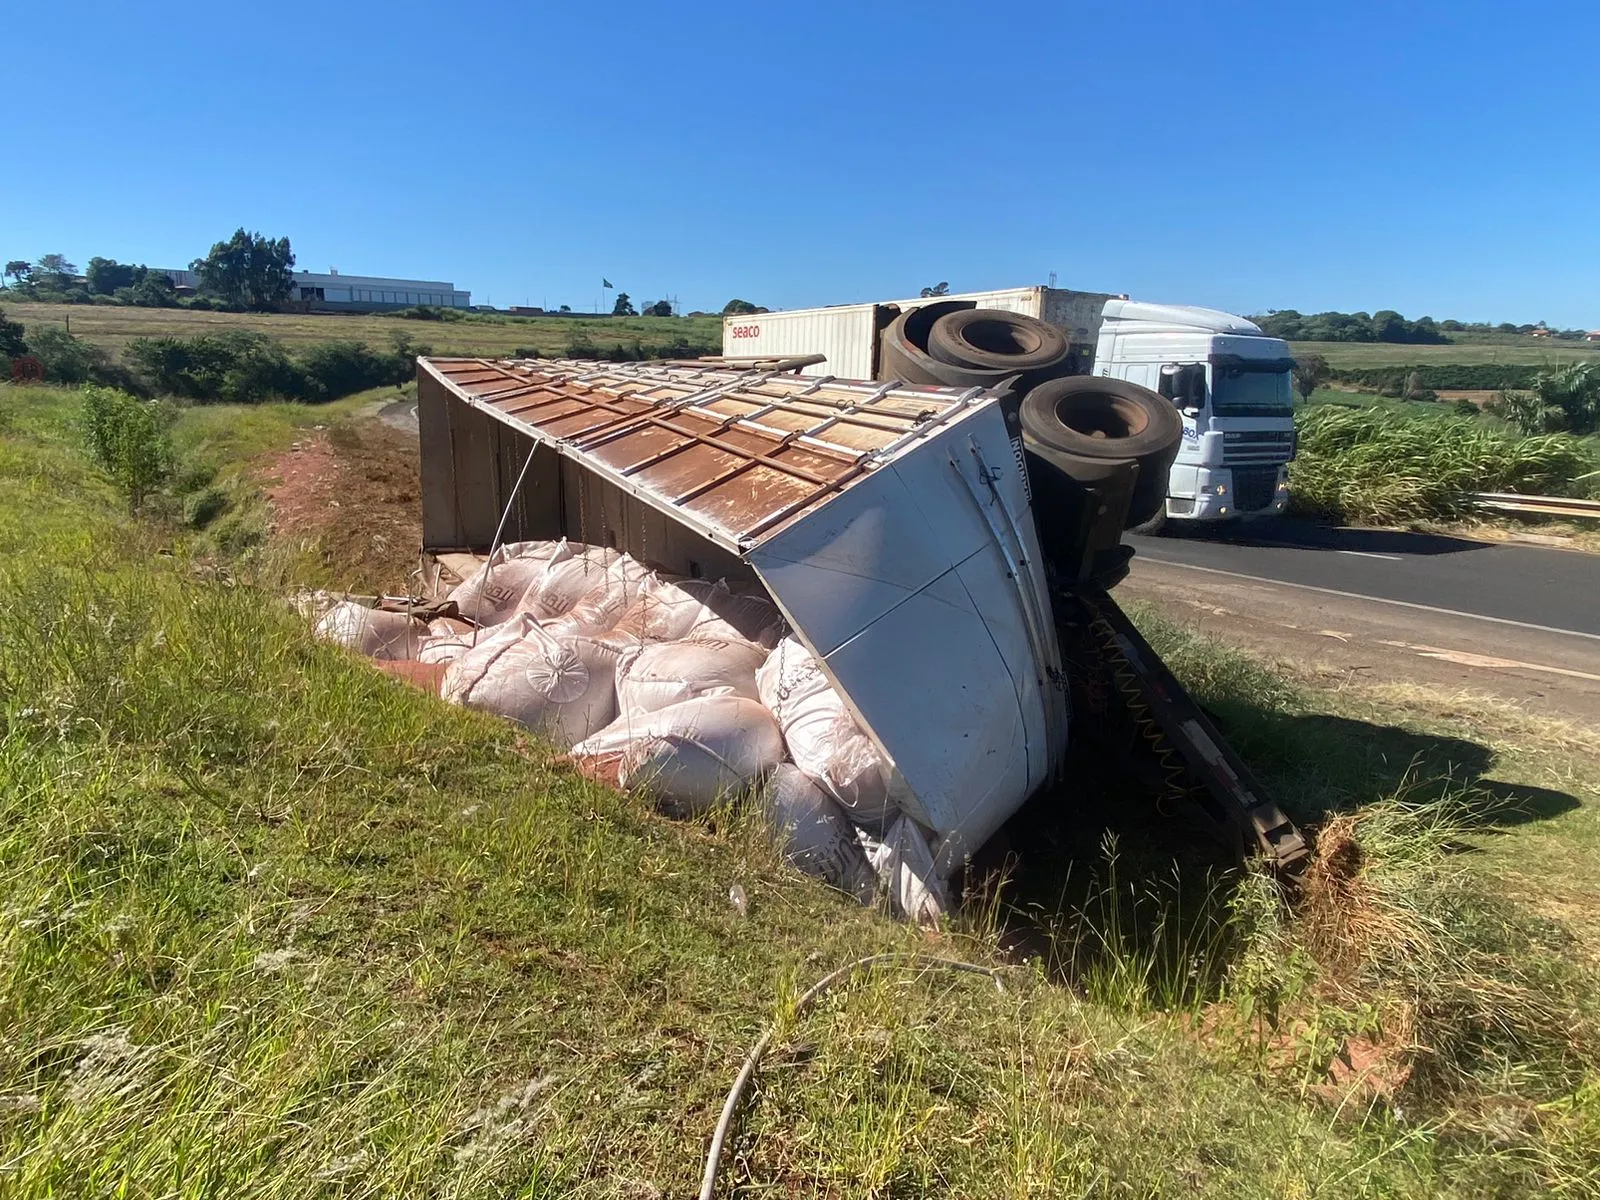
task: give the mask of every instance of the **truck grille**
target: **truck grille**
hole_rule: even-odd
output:
[[[1224,432],[1223,437],[1223,465],[1258,463],[1271,463],[1275,465],[1293,458],[1296,435],[1294,431],[1272,431],[1268,432]]]
[[[1276,466],[1270,467],[1233,468],[1232,473],[1235,510],[1239,512],[1255,512],[1269,507],[1273,501],[1278,474]]]

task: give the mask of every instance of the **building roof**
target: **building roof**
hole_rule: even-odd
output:
[[[933,433],[994,403],[999,393],[973,388],[962,390],[803,377],[788,369],[719,363],[602,363],[559,360],[502,360],[424,357],[417,366],[461,400],[565,455],[730,551],[744,553],[805,514],[819,508],[877,468],[894,461]]]

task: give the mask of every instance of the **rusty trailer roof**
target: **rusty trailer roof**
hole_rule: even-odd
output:
[[[734,552],[740,554],[834,498],[866,474],[912,450],[934,432],[994,401],[1000,393],[976,388],[965,390],[799,376],[790,369],[717,363],[604,363],[564,360],[498,360],[436,357],[419,359],[419,369],[433,376],[458,398],[584,466]]]

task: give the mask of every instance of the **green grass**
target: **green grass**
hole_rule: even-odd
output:
[[[1415,365],[1497,363],[1554,366],[1573,361],[1590,361],[1600,355],[1600,344],[1504,335],[1451,335],[1459,340],[1446,345],[1415,345],[1345,342],[1293,342],[1290,349],[1297,355],[1320,353],[1334,369],[1396,367]]]
[[[1324,405],[1380,411],[1408,417],[1424,419],[1458,416],[1450,401],[1412,401],[1380,396],[1374,393],[1342,390],[1331,388],[1317,388],[1302,409]]]
[[[852,957],[889,948],[992,958],[997,907],[981,908],[935,938],[893,923],[782,867],[756,819],[732,807],[703,823],[674,823],[582,778],[512,728],[391,683],[360,661],[322,645],[245,564],[220,582],[173,528],[134,522],[73,446],[70,394],[0,388],[0,950],[0,1194],[26,1199],[78,1195],[455,1197],[688,1195],[722,1096],[749,1045],[772,1020],[786,1022],[727,1162],[723,1194],[1026,1196],[1531,1195],[1596,1188],[1600,1093],[1583,1001],[1590,996],[1555,923],[1529,922],[1488,884],[1524,839],[1512,822],[1439,824],[1437,798],[1396,784],[1403,760],[1378,700],[1361,718],[1334,716],[1329,698],[1159,620],[1139,618],[1297,812],[1352,811],[1350,835],[1372,855],[1335,895],[1291,922],[1260,878],[1221,874],[1193,892],[1131,868],[1131,844],[1080,860],[1100,901],[1043,912],[1061,935],[1101,947],[1078,978],[1059,981],[1039,965],[1007,967],[1004,990],[965,976],[880,971],[793,1024],[785,1016],[801,988]],[[178,437],[223,459],[270,447],[328,410],[255,410],[236,432],[212,409]],[[1393,1100],[1325,1079],[1336,1049],[1357,1034],[1385,1043],[1412,1074]],[[1581,741],[1553,750],[1511,723],[1500,773],[1568,771],[1563,787],[1593,789],[1597,759]],[[1374,928],[1330,938],[1328,925],[1345,913],[1384,917]],[[1486,847],[1490,880],[1452,843]],[[1176,960],[1161,951],[1159,929],[1184,931]],[[1420,756],[1420,782],[1441,788],[1436,757]],[[746,916],[727,901],[735,882],[750,896]]]
[[[394,332],[405,332],[440,355],[508,356],[517,348],[535,348],[547,356],[560,352],[571,338],[581,333],[602,347],[639,340],[645,348],[667,344],[680,337],[694,343],[721,344],[722,318],[524,318],[477,313],[459,321],[418,321],[389,316],[354,314],[238,314],[179,309],[151,309],[117,306],[81,306],[34,303],[7,303],[2,306],[8,317],[22,322],[26,329],[69,323],[72,333],[116,355],[136,337],[172,336],[185,337],[243,329],[266,333],[292,349],[332,339],[354,339],[386,350]]]

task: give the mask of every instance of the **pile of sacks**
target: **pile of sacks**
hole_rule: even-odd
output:
[[[329,609],[317,623],[316,635],[358,651],[413,682],[435,687],[445,700],[512,719],[559,744],[589,776],[650,796],[671,816],[694,817],[730,796],[757,791],[792,863],[869,903],[882,886],[895,910],[922,922],[935,920],[947,904],[924,832],[890,802],[887,766],[806,647],[789,633],[776,607],[762,592],[737,590],[726,583],[667,577],[612,549],[561,542],[521,542],[502,547],[449,595],[460,617],[419,618],[344,601]]]

